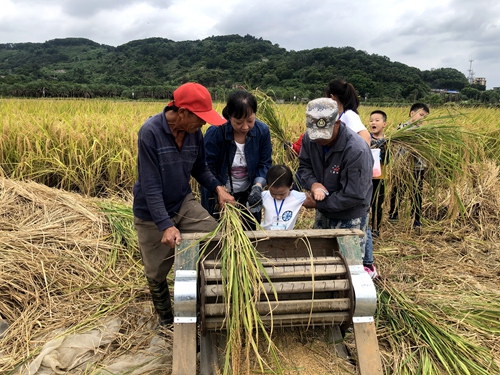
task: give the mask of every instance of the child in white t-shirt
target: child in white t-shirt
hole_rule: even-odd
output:
[[[293,181],[293,175],[289,167],[282,165],[274,165],[267,171],[266,180],[268,190],[262,192],[262,203],[264,210],[264,217],[261,226],[266,230],[289,230],[293,229],[297,219],[300,208],[306,199],[312,199],[309,195],[292,189]]]

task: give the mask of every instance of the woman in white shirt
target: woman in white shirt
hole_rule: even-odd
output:
[[[359,100],[358,95],[353,85],[343,80],[332,80],[325,89],[325,96],[331,98],[337,102],[341,121],[349,128],[359,135],[370,145],[370,133],[362,122],[357,109],[360,103]]]
[[[359,135],[370,145],[371,141],[370,133],[362,122],[358,113],[357,109],[360,103],[357,93],[352,84],[342,80],[334,80],[328,84],[324,92],[324,96],[331,98],[337,102],[341,121],[350,129]],[[298,155],[300,151],[302,143],[303,134],[294,142],[287,145]]]

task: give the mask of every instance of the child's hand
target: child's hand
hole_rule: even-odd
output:
[[[385,145],[386,143],[386,139],[384,138],[379,138],[373,141],[374,145],[372,148],[378,148],[382,149]]]

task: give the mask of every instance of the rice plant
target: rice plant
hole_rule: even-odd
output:
[[[110,263],[111,267],[116,268],[117,262],[122,253],[125,249],[131,258],[139,258],[137,233],[133,225],[133,214],[131,204],[109,199],[107,200],[97,200],[96,203],[104,214],[105,214],[110,227],[110,242],[116,245],[112,250],[110,257]],[[139,259],[135,260],[140,263]]]
[[[294,151],[290,148],[289,143],[297,139],[296,135],[292,131],[288,118],[284,116],[283,112],[286,107],[283,105],[278,106],[269,95],[258,89],[252,91],[258,102],[258,113],[257,115],[260,120],[267,124],[270,130],[273,148],[273,162],[276,164],[288,164],[294,171],[298,166],[297,155],[293,155]]]
[[[260,120],[267,124],[270,130],[273,150],[273,164],[285,164],[293,171],[298,170],[298,156],[295,151],[291,148],[291,143],[298,139],[301,133],[296,132],[301,130],[301,122],[297,123],[295,119],[291,116],[292,112],[300,118],[305,118],[305,107],[302,113],[294,108],[293,109],[289,106],[283,105],[278,106],[267,94],[256,88],[253,93],[258,102],[258,116]],[[300,186],[299,182],[294,174],[295,183]],[[288,114],[285,117],[284,113]],[[291,126],[293,122],[294,126]],[[305,125],[303,131],[305,131]]]
[[[457,333],[430,312],[428,308],[424,309],[414,302],[409,297],[386,282],[379,296],[380,302],[379,306],[381,318],[385,320],[384,325],[389,327],[392,334],[390,341],[393,345],[393,351],[398,354],[397,374],[435,374],[439,373],[454,374],[486,375],[499,372],[500,368],[494,361],[490,352],[485,348],[476,343],[471,339]]]
[[[273,285],[262,263],[262,257],[246,234],[241,223],[241,215],[245,215],[252,219],[245,209],[230,205],[225,205],[221,213],[221,218],[217,228],[212,234],[202,240],[208,243],[216,237],[220,236],[215,250],[220,252],[220,257],[223,289],[224,293],[225,315],[224,327],[227,333],[227,341],[224,358],[223,374],[231,374],[251,373],[251,354],[256,360],[261,372],[267,369],[282,373],[278,357],[277,349],[271,339],[272,329],[265,326],[257,309],[256,303],[260,301],[261,295],[269,302],[269,298],[263,283],[266,281]],[[274,360],[275,370],[264,359],[260,352],[260,341],[263,337],[265,341],[269,352]],[[202,247],[199,257],[203,257],[206,248]],[[277,293],[273,290],[273,298],[277,301]],[[244,370],[240,367],[242,362],[245,366]],[[241,358],[242,347],[244,352],[243,358]]]
[[[47,100],[13,100],[2,100],[0,129],[2,133],[0,140],[0,162],[4,175],[12,178],[37,181],[46,185],[93,196],[122,189],[130,190],[136,179],[136,133],[139,127],[148,116],[160,111],[161,107],[148,115],[138,111],[134,104],[103,101]]]

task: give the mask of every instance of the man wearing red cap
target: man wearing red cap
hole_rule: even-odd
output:
[[[213,110],[211,95],[205,87],[196,83],[186,83],[177,88],[173,94],[173,101],[168,104],[162,112],[149,118],[141,127],[138,134],[138,179],[133,188],[134,197],[133,206],[135,228],[138,233],[139,246],[146,276],[155,308],[159,316],[161,325],[166,326],[173,322],[171,303],[166,277],[173,265],[175,244],[180,244],[182,232],[210,232],[216,228],[217,222],[201,205],[193,196],[190,185],[191,176],[208,190],[217,192],[219,204],[233,203],[234,199],[212,174],[205,161],[205,151],[201,127],[207,123],[218,126],[223,124],[227,121]]]

